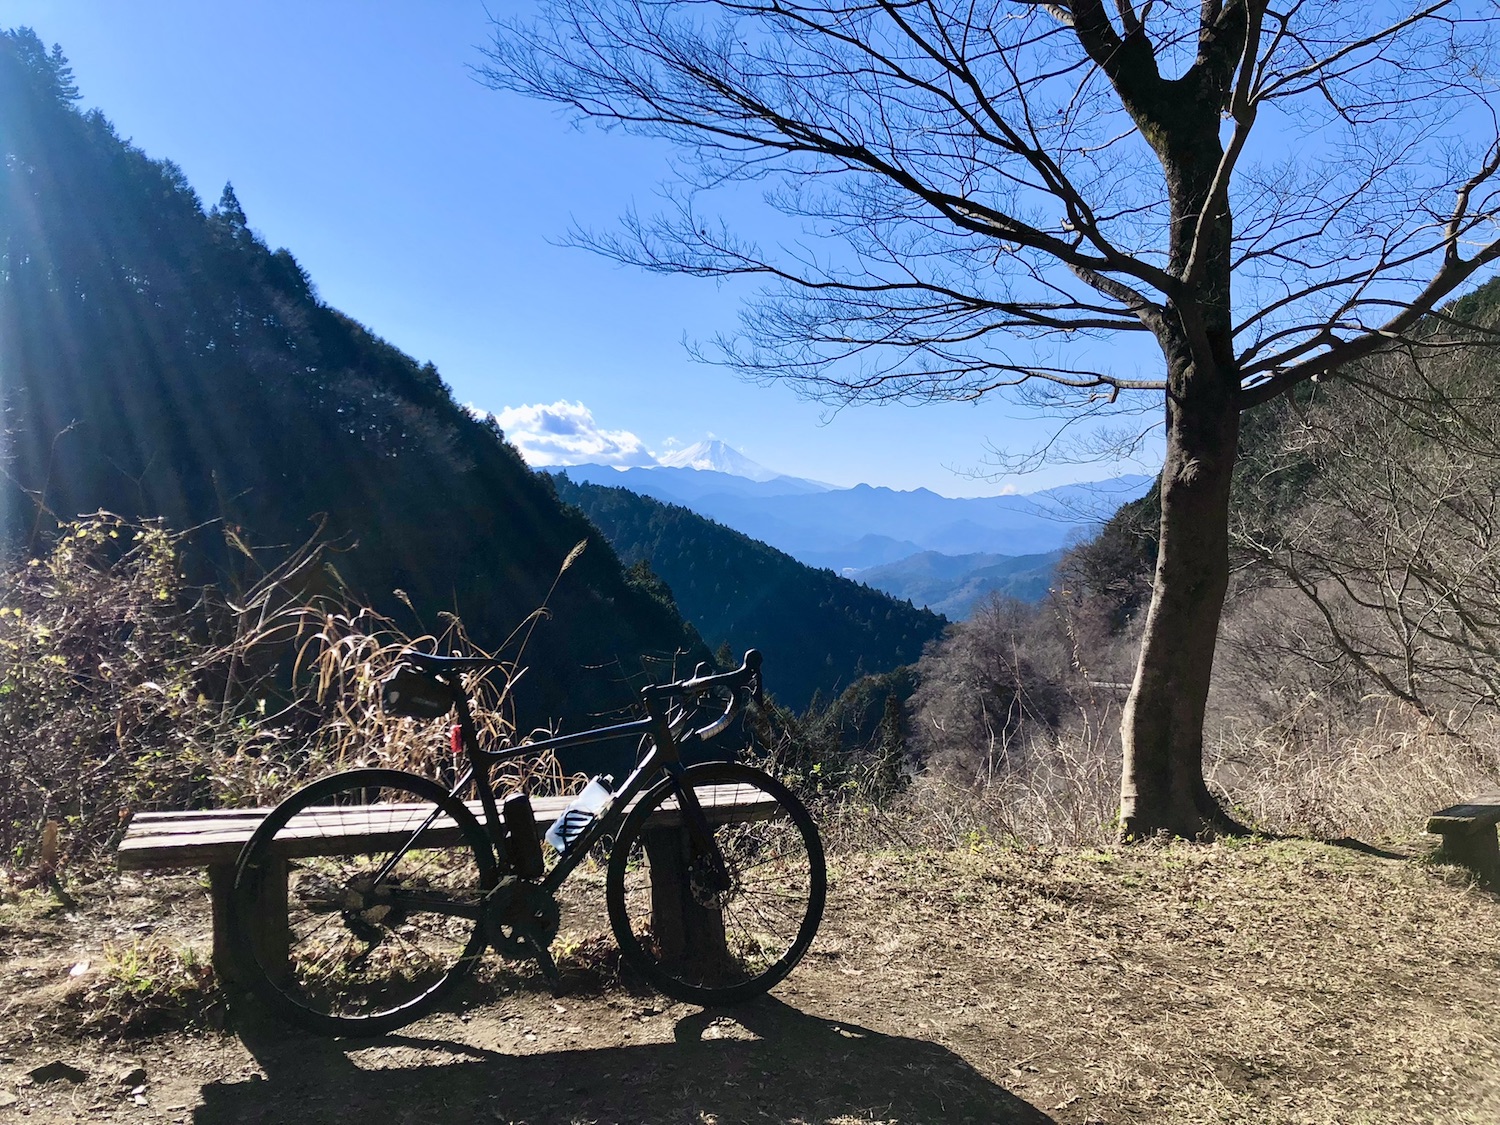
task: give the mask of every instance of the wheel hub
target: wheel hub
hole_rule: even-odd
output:
[[[298,896],[304,908],[313,913],[338,913],[349,930],[366,943],[375,944],[382,940],[385,933],[404,924],[407,913],[396,903],[402,886],[399,880],[389,878],[377,884],[373,874],[358,875],[341,886],[326,880],[304,879],[298,889]]]
[[[698,856],[691,863],[689,874],[689,888],[695,902],[702,907],[713,909],[721,909],[731,902],[740,888],[736,872],[730,868],[720,875],[709,856]]]

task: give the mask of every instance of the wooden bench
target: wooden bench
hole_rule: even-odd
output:
[[[1488,881],[1500,882],[1500,844],[1497,840],[1496,826],[1500,823],[1500,793],[1486,793],[1464,804],[1452,806],[1434,813],[1427,822],[1426,831],[1444,837],[1437,856],[1465,866]]]
[[[237,855],[270,809],[140,812],[132,818],[117,855],[121,870],[148,871],[208,868],[212,904],[213,960],[221,979],[238,984],[229,942],[228,912]],[[652,930],[667,956],[711,957],[722,952],[723,932],[717,913],[697,905],[688,890],[686,837],[674,802],[668,802],[651,817],[642,838],[652,873]],[[319,808],[294,818],[285,858],[349,854],[403,842],[403,834],[431,809],[427,805],[406,816],[397,805],[385,824],[372,825],[364,811],[346,817],[339,809]],[[267,964],[286,957],[288,914],[286,870],[285,866],[266,880],[253,918],[257,928],[252,938]],[[769,816],[777,806],[758,788],[735,784],[700,790],[711,823],[751,822]],[[570,797],[533,797],[535,828],[540,837],[566,806]],[[455,846],[462,840],[451,820],[445,832],[440,821],[425,839]],[[482,825],[485,819],[478,801],[467,803]],[[718,949],[701,948],[717,942]]]

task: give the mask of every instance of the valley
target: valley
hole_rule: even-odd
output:
[[[579,483],[624,489],[686,508],[782,551],[810,566],[824,568],[949,616],[964,617],[980,598],[992,593],[1038,602],[1048,591],[1048,569],[1062,549],[1090,537],[1123,504],[1141,497],[1152,483],[1149,477],[1130,475],[1027,494],[956,500],[924,489],[904,492],[865,484],[846,489],[779,474],[751,461],[718,439],[685,449],[674,463],[649,468],[580,464],[547,470]]]

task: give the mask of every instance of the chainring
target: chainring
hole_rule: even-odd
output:
[[[514,960],[535,959],[546,951],[555,937],[560,923],[560,910],[553,896],[538,884],[513,876],[506,876],[486,899],[485,920],[486,938],[501,956]]]

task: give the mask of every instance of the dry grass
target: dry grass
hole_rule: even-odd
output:
[[[293,692],[282,716],[261,721],[254,753],[242,752],[224,761],[218,779],[220,801],[233,805],[269,805],[306,780],[339,770],[381,765],[451,782],[457,768],[449,747],[450,717],[424,721],[387,714],[381,707],[381,685],[409,649],[491,657],[468,637],[458,619],[449,617],[443,634],[412,636],[371,610],[292,602],[263,620],[258,631],[240,643],[296,651],[291,673]],[[493,671],[468,678],[472,715],[482,744],[492,746],[510,745],[517,737],[510,705],[511,689],[524,670],[509,660]],[[551,753],[507,764],[493,776],[501,791],[526,784],[536,793],[562,792],[571,782]]]
[[[1332,839],[1354,837],[1370,842],[1406,839],[1420,831],[1430,812],[1495,787],[1500,775],[1500,733],[1476,722],[1463,739],[1448,734],[1417,717],[1390,708],[1362,724],[1340,724],[1312,706],[1296,709],[1269,730],[1245,730],[1237,725],[1225,725],[1211,764],[1213,777],[1236,814],[1262,830]]]
[[[308,575],[319,573],[324,547],[313,540],[263,573],[236,596],[185,586],[177,557],[179,540],[156,522],[134,523],[102,512],[65,527],[47,556],[0,569],[0,865],[24,870],[33,882],[55,885],[65,868],[88,869],[106,860],[133,812],[154,809],[271,805],[308,780],[338,770],[377,764],[452,781],[447,718],[425,722],[385,715],[380,706],[381,683],[409,648],[506,657],[496,669],[471,683],[474,719],[485,744],[502,746],[517,739],[509,695],[524,672],[525,643],[545,606],[526,618],[495,655],[476,647],[458,619],[444,615],[439,631],[410,630],[337,594],[307,597]],[[572,782],[546,754],[501,770],[502,789],[528,784],[534,792],[560,792]],[[231,536],[253,565],[255,555]]]
[[[990,841],[1048,847],[1095,845],[1115,837],[1121,762],[1117,739],[1095,727],[1078,727],[1059,736],[1047,735],[1033,739],[1015,764],[995,770],[982,784],[965,786],[942,774],[919,778],[898,807],[918,839],[951,846]]]
[[[839,861],[832,937],[814,955],[848,974],[851,1017],[905,1026],[959,1054],[1061,1122],[1169,1123],[1491,1121],[1500,1105],[1500,904],[1450,872],[1319,844],[1287,843],[1036,851],[989,847],[913,855],[847,855]]]
[[[1363,721],[1331,719],[1314,698],[1270,727],[1252,727],[1242,721],[1224,721],[1210,740],[1205,766],[1211,787],[1237,818],[1259,832],[1331,840],[1355,838],[1371,843],[1413,839],[1434,810],[1500,786],[1500,731],[1474,723],[1463,739],[1447,733],[1416,716],[1391,707]],[[978,785],[964,785],[943,774],[920,776],[903,798],[883,813],[869,808],[828,814],[841,829],[833,838],[857,846],[883,846],[893,841],[959,847],[983,840],[1043,847],[1094,846],[1112,841],[1116,836],[1120,763],[1118,737],[1096,725],[1054,737],[1032,738],[1021,752]]]

